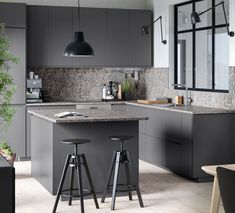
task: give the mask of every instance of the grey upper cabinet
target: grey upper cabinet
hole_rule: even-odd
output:
[[[141,36],[141,26],[151,22],[151,11],[141,10],[131,10],[87,8],[81,8],[80,13],[80,26],[79,30],[84,32],[85,40],[94,48],[94,57],[89,57],[67,58],[63,56],[64,49],[73,39],[73,32],[78,31],[78,15],[77,8],[61,7],[28,6],[28,66],[55,66],[64,67],[73,66],[78,67],[82,66],[105,67],[151,67],[151,35]]]
[[[128,66],[130,65],[129,60],[129,26],[128,19],[129,13],[128,15],[128,10],[108,10],[107,39],[108,54],[107,61],[107,65],[112,66]]]
[[[9,51],[20,61],[16,64],[10,63],[9,66],[9,71],[13,78],[14,82],[16,86],[16,90],[13,96],[12,102],[10,103],[15,104],[25,104],[26,98],[25,96],[26,92],[26,80],[25,82],[26,74],[26,33],[25,29],[16,29],[10,28],[12,29],[6,29],[6,33],[10,42]]]
[[[108,54],[107,49],[107,9],[85,8],[81,8],[80,13],[80,31],[83,31],[85,40],[87,42],[91,45],[94,50],[94,57],[86,57],[74,58],[73,61],[73,65],[76,66],[105,66],[107,63],[107,58]],[[73,32],[79,31],[78,30],[78,12],[77,8],[73,8]]]
[[[48,47],[49,43],[49,8],[46,6],[28,6],[27,11],[28,28],[27,33],[27,62],[28,66],[48,66],[49,64],[48,57],[49,51]]]
[[[26,26],[26,4],[20,3],[0,3],[0,23],[4,23],[6,27],[13,28],[25,28]]]
[[[73,8],[71,7],[49,7],[49,22],[48,53],[48,64],[51,66],[70,66],[72,65],[72,61],[71,57],[65,57],[64,54],[65,47],[73,40],[72,26],[73,24]]]
[[[141,28],[143,26],[149,25],[152,21],[152,14],[150,11],[144,10],[130,10],[129,13],[129,38],[130,36],[129,45],[129,64],[136,67],[140,66],[144,66],[148,67],[152,65],[151,48],[152,44],[151,33],[147,35],[142,35]]]

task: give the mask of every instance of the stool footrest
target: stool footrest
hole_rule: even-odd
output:
[[[70,189],[66,189],[61,191],[61,196],[64,197],[68,198],[73,197],[80,197],[80,194],[79,189],[72,189],[72,195],[70,195]],[[88,190],[86,189],[83,189],[83,197],[85,197],[91,195],[93,194]]]
[[[137,186],[130,184],[128,186],[125,184],[117,184],[117,188],[116,191],[119,192],[123,192],[136,191],[136,187]],[[112,191],[113,189],[113,185],[109,185],[107,189],[108,191]]]

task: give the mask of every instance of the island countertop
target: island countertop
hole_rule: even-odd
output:
[[[123,112],[116,111],[112,110],[102,109],[84,109],[80,110],[56,109],[57,110],[51,109],[42,109],[40,110],[29,110],[29,113],[34,116],[36,116],[54,123],[69,123],[90,122],[101,122],[122,121],[131,121],[144,120],[148,120],[148,118],[143,116],[135,115]],[[83,116],[75,116],[63,118],[59,118],[54,115],[63,112],[77,112],[81,114]]]

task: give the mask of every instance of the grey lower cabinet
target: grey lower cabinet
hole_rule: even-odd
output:
[[[76,105],[70,104],[72,105],[66,105],[60,106],[62,105],[45,106],[27,106],[26,123],[26,155],[27,157],[31,157],[31,117],[28,111],[31,110],[50,109],[48,110],[53,109],[51,110],[58,109],[62,109],[66,110],[66,109],[70,110],[74,110],[76,109]],[[40,131],[40,129],[37,130]],[[43,132],[42,133],[43,135]]]
[[[4,23],[6,27],[15,28],[25,28],[26,26],[26,4],[22,3],[5,3],[1,2],[0,5],[0,23]]]
[[[234,125],[235,115],[231,114],[193,114],[160,109],[141,106],[137,106],[126,104],[126,112],[147,116],[150,120],[141,121],[139,125],[139,136],[140,140],[139,151],[140,159],[161,167],[165,168],[175,173],[197,181],[203,181],[208,180],[209,176],[201,170],[201,166],[206,165],[234,163],[235,159],[234,155],[235,147],[233,144],[234,132],[232,128]]]
[[[26,112],[25,105],[12,105],[12,108],[13,106],[15,110],[15,114],[12,122],[8,129],[7,134],[7,142],[11,147],[14,152],[15,152],[17,157],[22,158],[26,156],[26,148],[25,150],[26,145],[25,128],[26,123],[25,120]]]

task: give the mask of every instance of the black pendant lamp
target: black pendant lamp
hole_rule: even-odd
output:
[[[79,32],[80,24],[80,4],[79,0],[78,1],[78,31],[74,33],[74,41],[73,41],[67,45],[66,49],[65,47],[64,55],[68,57],[92,57],[94,56],[94,52],[92,47],[91,47],[89,43],[87,43],[84,39],[84,33],[80,31]]]
[[[224,3],[224,1],[221,2],[210,8],[205,10],[205,11],[198,13],[195,11],[191,13],[191,22],[192,24],[196,24],[201,22],[201,20],[200,16],[217,7],[220,5],[222,5],[223,12],[225,20],[227,30],[227,34],[231,37],[234,37],[234,33],[233,31],[229,31],[228,22],[226,13]]]

